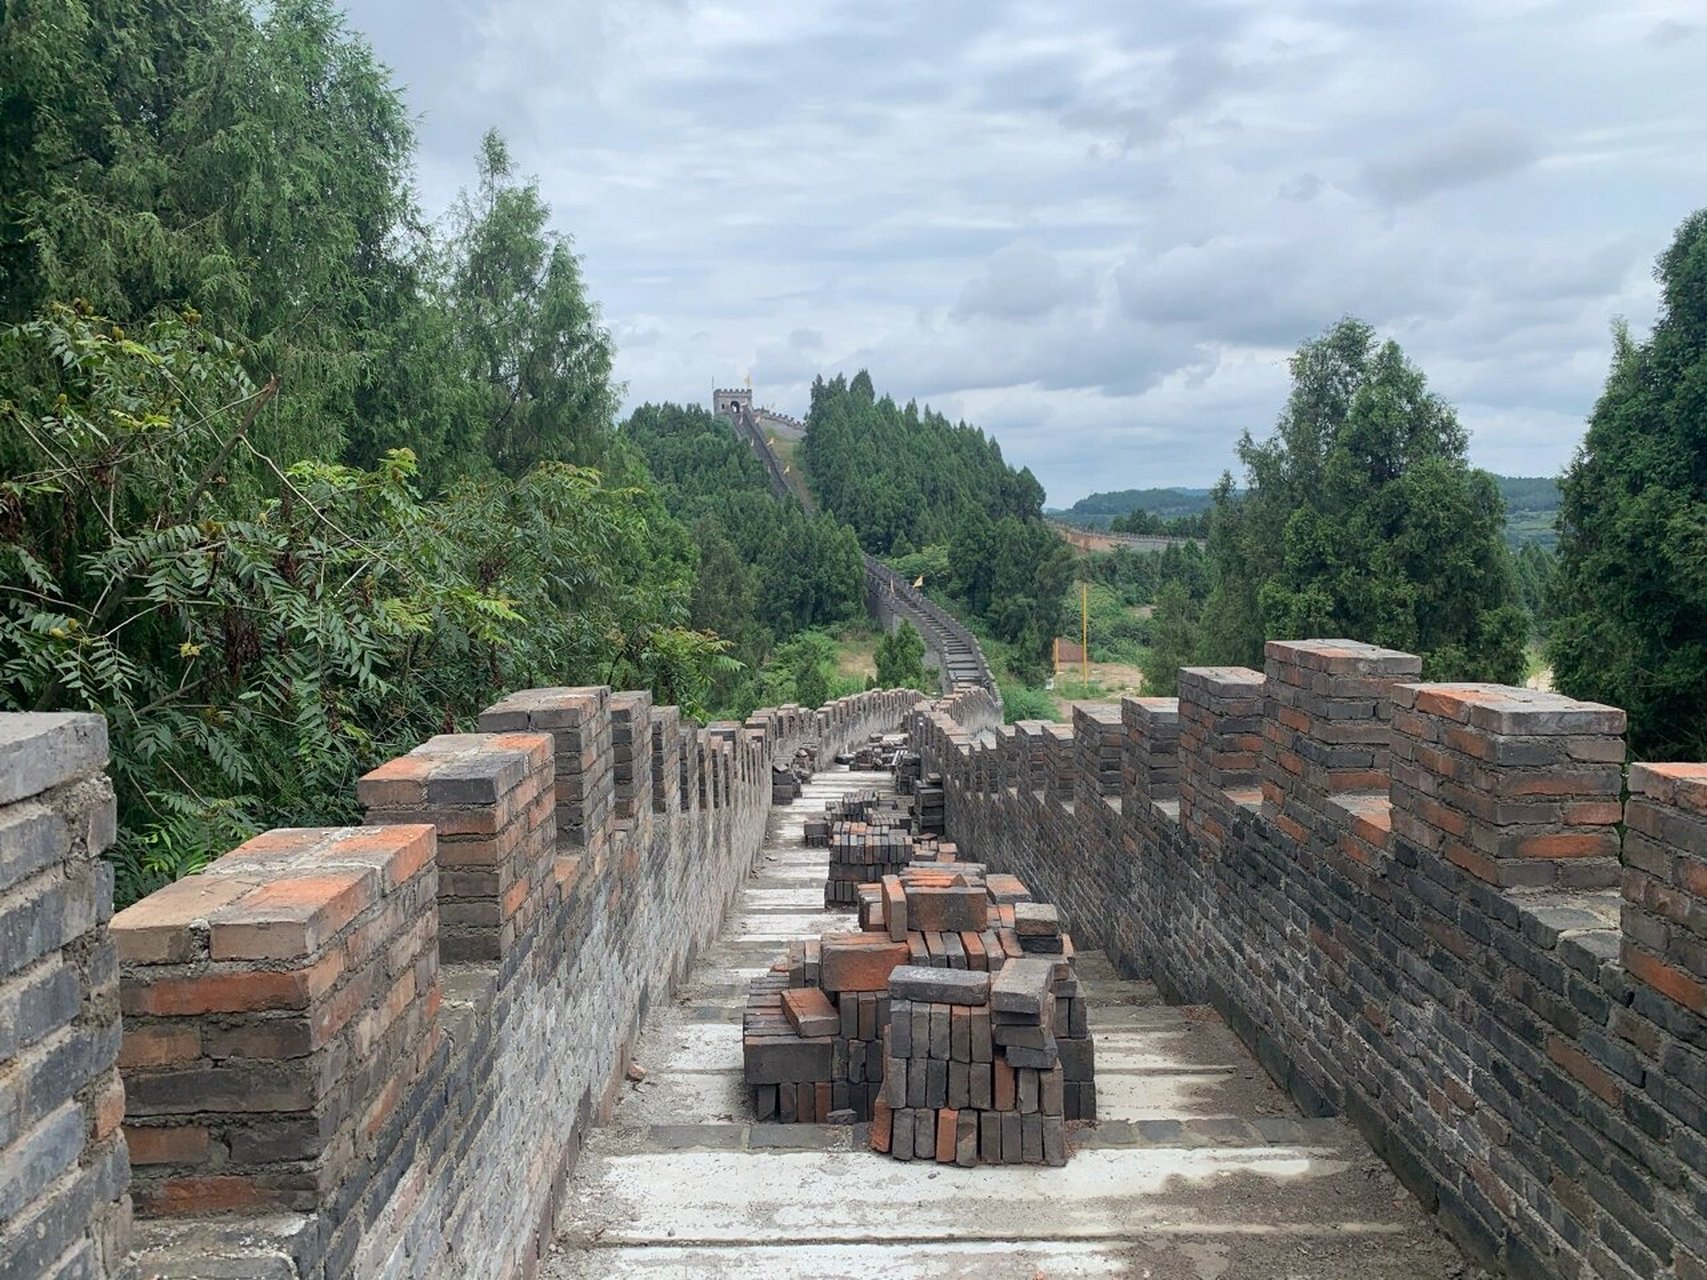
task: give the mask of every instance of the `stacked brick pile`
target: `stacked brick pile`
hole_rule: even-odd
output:
[[[796,769],[788,764],[777,762],[771,766],[771,801],[773,805],[786,805],[799,798],[804,780]]]
[[[945,829],[945,793],[942,776],[939,772],[922,776],[912,795],[912,812],[915,829],[921,833],[941,835]]]
[[[126,1134],[135,1168],[133,1191],[139,1210],[154,1215],[206,1212],[209,1208],[311,1212],[326,1203],[360,1159],[434,1052],[439,999],[435,843],[431,825],[276,830],[262,835],[115,916],[112,927],[121,963]]]
[[[948,846],[934,851],[943,861],[918,861],[859,888],[861,932],[828,934],[796,944],[749,991],[743,1053],[758,1118],[788,1121],[872,1122],[872,1145],[901,1158],[985,1163],[1060,1162],[1065,1158],[1063,1121],[1095,1117],[1094,1054],[1085,1001],[1071,967],[1072,948],[1051,905],[1034,902],[1022,882],[1010,875],[992,875]]]
[[[825,906],[830,907],[852,907],[857,903],[859,887],[900,871],[915,859],[914,839],[908,831],[882,823],[836,822],[828,839],[830,857],[825,887]]]
[[[440,735],[362,777],[356,788],[370,825],[428,823],[438,831],[440,951],[446,961],[502,959],[525,933],[546,902],[555,838],[552,740],[542,733]],[[632,794],[624,803],[633,806],[638,802]]]
[[[1007,961],[994,973],[904,965],[890,974],[891,1016],[887,1041],[886,1088],[873,1113],[871,1147],[904,1160],[918,1159],[961,1164],[1065,1163],[1065,1075],[1054,1032],[1057,979],[1071,979],[1067,961],[1027,956]]]
[[[896,792],[903,796],[911,796],[919,784],[922,774],[922,757],[915,751],[898,751],[894,766]]]

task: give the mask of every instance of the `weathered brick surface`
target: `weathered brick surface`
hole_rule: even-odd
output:
[[[443,960],[501,959],[524,936],[546,901],[556,844],[552,737],[543,733],[440,735],[362,777],[356,788],[370,825],[426,823],[437,829],[439,948]]]
[[[1404,685],[1394,686],[1392,821],[1394,835],[1435,853],[1479,879],[1504,887],[1607,888],[1617,883],[1620,837],[1624,712],[1554,694],[1489,685]]]
[[[635,814],[618,820],[614,719],[625,699],[602,689],[524,691],[485,713],[479,766],[439,777],[447,826],[496,823],[499,788],[516,770],[497,758],[512,749],[533,760],[538,733],[572,755],[546,764],[557,815],[576,819],[559,833],[537,911],[497,958],[444,961],[430,1057],[415,1079],[390,1050],[348,1056],[311,1048],[313,1036],[355,1006],[354,1022],[378,1006],[341,1000],[357,970],[326,963],[369,917],[339,922],[367,890],[321,871],[313,906],[293,905],[279,925],[235,944],[256,950],[317,946],[307,958],[214,960],[212,933],[226,906],[221,874],[192,878],[168,911],[145,899],[132,934],[142,966],[166,976],[214,977],[247,966],[244,982],[190,987],[192,1000],[159,983],[159,1007],[126,1038],[127,1075],[166,1079],[193,1058],[250,1079],[249,1114],[172,1111],[167,1084],[154,1094],[155,1113],[130,1119],[152,1161],[138,1179],[163,1184],[180,1170],[280,1168],[255,1181],[185,1180],[176,1202],[156,1193],[150,1212],[174,1207],[203,1216],[165,1228],[141,1221],[142,1261],[150,1274],[171,1278],[202,1274],[211,1255],[231,1274],[264,1274],[259,1259],[303,1278],[528,1275],[555,1228],[554,1218],[583,1133],[623,1080],[630,1047],[650,1006],[668,995],[717,932],[763,844],[771,753],[793,754],[807,740],[832,753],[896,725],[920,699],[913,693],[863,693],[815,712],[772,716],[760,735],[739,724],[696,731],[669,708],[649,707],[647,733],[635,728],[630,744],[668,763],[660,808],[657,776],[633,777]],[[316,1146],[261,1106],[297,1105],[304,1052],[379,1083],[381,1092],[348,1143],[333,1134]],[[211,1215],[252,1203],[254,1195],[306,1204],[303,1174],[335,1163],[345,1171],[337,1181],[317,1176],[303,1217],[257,1220],[236,1236]],[[419,761],[375,782],[432,786],[433,766]],[[450,900],[428,891],[415,924]],[[228,1041],[234,1029],[252,1037],[238,1047]]]
[[[105,723],[96,715],[0,715],[0,1278],[30,1280],[39,1276],[131,1276],[127,1148],[118,1123],[123,1110],[123,1088],[118,1076],[119,1018],[117,966],[110,931],[113,883],[112,867],[99,857],[114,837],[114,793],[102,773],[107,756]]]
[[[940,709],[915,713],[909,727],[927,767],[945,778],[948,833],[970,858],[1022,877],[1082,941],[1183,999],[1212,1003],[1307,1113],[1342,1112],[1475,1258],[1513,1276],[1649,1278],[1707,1275],[1707,1043],[1701,945],[1707,910],[1707,765],[1634,765],[1617,846],[1623,714],[1521,689],[1414,684],[1399,655],[1323,653],[1346,645],[1325,642],[1270,651],[1270,672],[1181,673],[1180,820],[1167,799],[1122,804],[1112,836],[1031,782],[1020,733],[998,737],[999,784],[983,781],[981,753]],[[1389,786],[1365,791],[1361,756],[1316,760],[1325,772],[1284,768],[1281,753],[1332,738],[1337,721],[1379,724],[1381,690],[1389,697]],[[1169,751],[1164,723],[1153,743],[1132,741],[1155,718],[1126,704],[1127,798],[1144,794],[1138,762]],[[1267,766],[1274,789],[1259,809],[1249,788]],[[905,1127],[899,1110],[889,1117],[895,1143]],[[1291,816],[1303,833],[1285,831],[1275,816]]]
[[[1233,791],[1254,801],[1263,749],[1265,682],[1262,674],[1240,667],[1182,668],[1178,678],[1180,727],[1181,787],[1180,817],[1187,829],[1215,841],[1225,834],[1215,807],[1198,799]]]
[[[478,728],[485,733],[532,732],[549,733],[554,741],[556,829],[560,839],[599,858],[606,854],[604,843],[609,832],[608,818],[614,803],[614,764],[609,687],[602,686],[524,690],[512,694],[480,714]]]
[[[176,883],[117,914],[112,925],[121,964],[126,1134],[131,1138],[138,1212],[152,1216],[280,1209],[310,1211],[330,1200],[361,1170],[402,1096],[426,1068],[435,1050],[439,955],[435,829],[425,825],[272,831],[240,846],[194,877]],[[455,785],[479,790],[480,779],[458,779]],[[387,784],[403,783],[392,769]]]

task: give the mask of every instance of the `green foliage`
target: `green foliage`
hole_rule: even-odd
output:
[[[1642,759],[1707,759],[1707,209],[1688,217],[1657,264],[1662,307],[1648,340],[1637,343],[1622,326],[1616,333],[1611,370],[1586,436],[1562,482],[1556,615],[1549,648],[1558,687],[1574,696],[1611,703],[1629,711],[1631,746]]]
[[[926,575],[927,589],[945,593],[968,616],[986,623],[993,634],[1012,645],[1022,672],[1035,680],[1045,670],[1050,645],[1060,626],[1061,597],[1072,575],[1072,551],[1041,521],[1042,488],[1028,470],[1015,471],[1004,463],[998,445],[978,430],[912,404],[900,409],[890,398],[876,398],[869,375],[862,372],[853,379],[815,380],[803,450],[811,483],[821,505],[852,525],[862,546],[872,554],[898,556]]]
[[[135,0],[18,0],[0,11],[0,322],[25,320],[54,299],[87,298],[95,309],[133,328],[161,309],[196,305],[226,338],[244,338],[248,367],[281,375],[293,397],[256,426],[257,446],[277,457],[336,456],[365,385],[375,376],[367,358],[411,284],[411,127],[400,95],[365,43],[347,32],[331,0],[279,0],[259,13],[241,0],[191,0],[170,6]]]
[[[1028,720],[1056,721],[1060,714],[1059,707],[1054,697],[1045,689],[1006,680],[998,682],[1003,701],[1005,721],[1010,724]]]
[[[257,449],[248,432],[267,403],[229,346],[182,317],[163,317],[132,336],[97,316],[55,307],[46,318],[0,331],[0,383],[15,390],[0,406],[6,452],[0,511],[0,704],[10,709],[94,709],[108,715],[121,808],[120,897],[134,897],[224,851],[235,840],[262,827],[353,821],[354,778],[433,733],[466,727],[481,707],[514,687],[595,681],[651,687],[660,699],[698,708],[723,659],[721,640],[687,628],[692,559],[687,538],[645,491],[607,485],[595,471],[549,462],[519,478],[461,482],[435,502],[416,495],[412,454],[391,452],[371,471],[310,459],[287,466]]]
[[[793,703],[816,708],[829,700],[834,679],[836,641],[826,632],[814,629],[800,632],[776,647],[760,674],[755,706]]]
[[[1273,437],[1259,443],[1246,434],[1238,448],[1247,473],[1247,492],[1235,497],[1229,479],[1216,491],[1209,534],[1215,584],[1203,615],[1203,658],[1260,666],[1264,639],[1340,635],[1422,654],[1428,679],[1520,680],[1527,627],[1503,539],[1503,507],[1491,476],[1467,467],[1464,432],[1450,406],[1427,390],[1423,375],[1393,342],[1378,344],[1370,326],[1348,318],[1300,348],[1292,361],[1293,391]]]
[[[883,689],[909,688],[924,691],[929,687],[923,665],[925,646],[923,639],[909,621],[902,619],[895,631],[885,634],[879,641],[875,649],[876,687]]]
[[[1211,493],[1208,489],[1152,488],[1091,493],[1057,515],[1070,523],[1102,526],[1115,518],[1142,511],[1166,520],[1202,515],[1211,507]]]
[[[1550,633],[1553,619],[1554,599],[1558,578],[1558,555],[1535,542],[1528,542],[1519,547],[1514,556],[1514,566],[1519,595],[1529,616],[1531,635],[1544,639]]]
[[[1200,538],[1207,536],[1208,518],[1206,513],[1202,513],[1166,518],[1143,509],[1136,509],[1123,516],[1117,516],[1110,521],[1108,527],[1111,532],[1141,535]]]
[[[622,428],[621,438],[644,462],[670,512],[691,527],[699,553],[698,580],[693,599],[692,622],[728,638],[744,670],[732,672],[718,683],[712,701],[740,716],[766,700],[753,676],[777,640],[864,614],[864,567],[853,532],[828,515],[808,516],[794,501],[779,502],[771,493],[763,466],[722,420],[703,408],[649,404],[636,409]]]
[[[1145,694],[1155,696],[1170,697],[1178,694],[1178,670],[1197,661],[1200,644],[1200,606],[1181,582],[1173,581],[1163,586],[1156,603],[1152,624],[1152,647],[1148,660],[1143,666]]]
[[[449,298],[472,381],[479,389],[478,417],[484,427],[484,451],[500,472],[517,477],[542,460],[566,460],[591,465],[602,461],[617,402],[609,379],[613,354],[610,341],[583,289],[578,264],[566,238],[549,231],[549,210],[533,181],[518,181],[508,149],[496,131],[489,131],[482,140],[477,190],[464,193],[453,210]]]

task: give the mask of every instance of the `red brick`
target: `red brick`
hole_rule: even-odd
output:
[[[357,780],[357,800],[366,808],[394,808],[424,805],[426,798],[426,783],[439,762],[429,757],[405,755],[388,761]]]
[[[1617,834],[1610,832],[1597,832],[1589,834],[1560,833],[1525,837],[1516,842],[1515,851],[1519,857],[1556,859],[1565,858],[1618,856]]]
[[[186,978],[171,978],[124,984],[121,997],[124,1013],[175,1016],[282,1009],[304,1009],[330,987],[344,966],[341,954],[334,950],[308,968],[282,972],[245,970],[208,973]]]
[[[179,1165],[204,1163],[209,1157],[210,1147],[208,1130],[196,1124],[170,1127],[126,1125],[125,1136],[132,1163],[138,1165],[172,1164]]]
[[[895,967],[908,963],[909,948],[905,942],[893,942],[886,936],[869,933],[843,935],[826,935],[823,940],[819,983],[828,992],[886,990],[890,973]]]
[[[1623,1092],[1617,1078],[1587,1057],[1582,1051],[1559,1035],[1550,1035],[1546,1045],[1547,1056],[1600,1098],[1616,1107],[1621,1105]]]
[[[936,1140],[935,1159],[941,1163],[954,1163],[957,1152],[957,1134],[959,1113],[957,1109],[942,1108],[938,1111],[936,1119]]]
[[[94,1142],[102,1142],[119,1127],[125,1115],[125,1092],[122,1078],[116,1069],[109,1073],[107,1080],[99,1088],[95,1096],[91,1129]]]
[[[1707,1013],[1707,985],[1687,973],[1668,964],[1655,955],[1634,946],[1627,937],[1621,947],[1621,961],[1626,969],[1665,996],[1697,1013]]]
[[[124,1024],[118,1064],[122,1069],[179,1064],[200,1058],[202,1051],[202,1039],[199,1027],[180,1023],[160,1024],[139,1023],[132,1019]]]
[[[893,1113],[890,1104],[880,1095],[873,1103],[872,1116],[869,1132],[869,1144],[872,1151],[883,1153],[890,1152],[892,1141]]]
[[[378,892],[377,878],[371,872],[349,869],[287,876],[255,888],[236,901],[221,908],[211,916],[210,953],[214,960],[301,960],[315,954],[347,924],[376,900]]]
[[[193,959],[197,950],[192,924],[248,892],[257,882],[238,878],[199,875],[187,877],[166,886],[113,916],[111,927],[121,961],[134,964],[159,964],[184,962]]]

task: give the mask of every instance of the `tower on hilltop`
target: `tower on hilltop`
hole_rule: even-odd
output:
[[[751,413],[752,409],[753,392],[750,388],[720,389],[714,390],[714,413],[737,419],[744,412]]]

